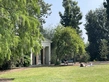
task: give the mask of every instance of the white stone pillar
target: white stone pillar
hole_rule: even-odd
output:
[[[33,60],[32,55],[33,57],[32,48],[31,50],[30,59],[31,63],[30,63],[32,66],[32,60],[33,62],[32,58]]]
[[[48,48],[49,52],[48,58],[49,62],[49,66],[51,63],[51,46],[49,44],[49,50]]]
[[[37,53],[36,55],[36,65],[38,65],[38,61],[39,57]]]
[[[45,47],[43,47],[43,65],[45,65]]]

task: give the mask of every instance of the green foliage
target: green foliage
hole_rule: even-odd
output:
[[[52,5],[48,3],[47,3],[43,0],[38,0],[38,3],[40,7],[40,14],[38,15],[34,13],[31,14],[34,15],[37,19],[38,17],[39,22],[40,20],[41,26],[39,27],[41,32],[43,33],[44,30],[43,25],[43,24],[47,22],[45,20],[52,12],[51,11],[51,7]]]
[[[85,53],[76,57],[79,57],[77,58],[79,62],[83,62],[87,63],[90,59],[90,57],[88,53]]]
[[[43,36],[48,39],[51,40],[53,39],[55,31],[54,33],[55,29],[54,29],[51,27],[49,28],[45,28],[43,32]]]
[[[63,3],[62,3],[65,10],[63,15],[60,11],[59,14],[61,18],[61,21],[60,21],[63,26],[68,27],[69,26],[76,29],[78,34],[79,33],[81,32],[79,26],[81,24],[80,20],[82,19],[82,13],[80,12],[80,8],[76,5],[79,3],[73,0],[63,0]]]
[[[53,5],[47,3],[43,0],[38,0],[38,1],[40,8],[40,15],[39,15],[35,17],[39,17],[38,18],[41,23],[41,24],[46,23],[45,18],[47,18],[51,13],[51,8],[49,8]]]
[[[101,43],[100,43],[102,39],[104,39],[108,41],[109,41],[108,37],[109,33],[109,31],[108,27],[109,29],[108,25],[106,15],[107,17],[105,10],[106,9],[100,8],[98,9],[97,9],[93,11],[92,10],[88,12],[88,14],[86,16],[86,21],[85,28],[87,32],[88,37],[89,45],[87,49],[90,55],[92,61],[93,60],[98,60],[102,59],[100,56],[100,51],[103,51],[98,49],[100,49],[100,47]],[[102,46],[101,49],[104,49],[102,47],[104,46]],[[106,43],[105,45],[107,45]]]
[[[7,60],[8,59],[3,59],[2,61],[2,65],[0,65],[0,70],[6,70],[11,68],[11,61]]]
[[[108,48],[108,44],[107,40],[103,39],[101,39],[99,47],[100,60],[107,60],[108,58],[109,52],[108,50],[109,46]]]
[[[52,52],[55,50],[52,50],[51,60],[51,64],[56,64],[56,54]]]
[[[105,0],[107,1],[103,3],[103,4],[106,9],[107,16],[108,22],[109,20],[109,0]]]
[[[24,59],[23,63],[24,61],[23,66],[26,67],[30,66],[30,56],[26,56],[25,55]]]
[[[18,67],[26,67],[30,66],[30,56],[26,55],[16,58],[16,62],[15,60],[11,60],[11,61],[13,64],[13,66]]]
[[[56,50],[57,59],[59,59],[59,60],[66,56],[66,55],[69,56],[69,55],[72,56],[70,55],[74,56],[71,54],[76,53],[84,53],[85,51],[85,46],[83,41],[80,37],[76,32],[76,30],[70,27],[64,28],[66,27],[60,26],[59,25],[56,29],[53,40],[54,42],[53,41],[54,49],[55,50]]]
[[[11,59],[10,57],[13,56],[17,55],[19,56],[23,55],[27,53],[32,49],[33,52],[37,52],[38,53],[40,51],[41,47],[41,41],[43,37],[42,36],[40,32],[38,27],[39,27],[40,24],[37,18],[33,15],[32,15],[33,13],[38,15],[39,13],[40,15],[40,9],[38,3],[38,1],[36,0],[28,1],[30,0],[15,0],[17,1],[11,0],[12,1],[6,0],[0,0],[0,20],[1,18],[0,23],[0,59],[5,60],[3,59],[7,59],[7,61]],[[1,65],[3,63],[1,62],[0,62]]]
[[[61,64],[60,61],[56,61],[55,64],[56,65],[60,65]]]

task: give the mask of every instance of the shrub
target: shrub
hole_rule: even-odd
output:
[[[27,55],[25,55],[19,58],[18,59],[16,63],[15,62],[16,66],[17,67],[28,67],[30,64],[30,57]]]
[[[0,65],[0,70],[6,70],[11,68],[11,61],[5,60],[4,61],[2,65]]]
[[[55,65],[60,65],[60,61],[56,61]]]
[[[55,64],[56,62],[56,55],[54,54],[52,55],[51,56],[51,64]]]
[[[90,58],[91,57],[87,54],[89,53],[86,53],[82,55],[79,57],[79,62],[88,62]]]
[[[24,57],[23,66],[26,67],[30,66],[30,57],[28,56],[26,56]]]

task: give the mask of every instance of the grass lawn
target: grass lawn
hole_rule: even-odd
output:
[[[0,74],[0,78],[16,78],[11,82],[109,82],[109,65],[96,65],[92,67],[86,67],[72,66],[68,66],[52,67],[43,67],[29,68],[18,70],[17,68],[17,70],[5,72]]]

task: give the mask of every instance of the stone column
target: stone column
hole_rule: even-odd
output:
[[[38,58],[39,58],[38,54],[36,54],[36,65],[38,65]]]
[[[49,59],[48,57],[49,61],[49,66],[51,63],[51,46],[49,44]]]
[[[31,61],[33,61],[32,58],[33,60],[32,56],[33,58],[32,48],[31,51],[30,58],[31,62],[31,66],[33,62]]]
[[[45,65],[45,46],[43,49],[43,65]]]

